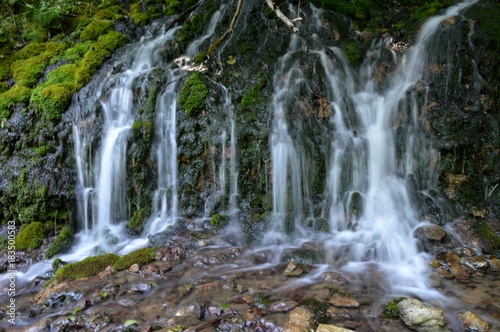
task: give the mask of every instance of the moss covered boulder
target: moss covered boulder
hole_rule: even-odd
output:
[[[45,253],[45,258],[50,258],[58,254],[64,253],[70,250],[74,242],[74,232],[68,227],[66,226],[62,228],[60,233],[49,247]]]
[[[119,271],[127,269],[134,264],[143,265],[151,262],[155,260],[156,249],[150,248],[141,248],[121,257],[114,263],[113,268]]]
[[[38,249],[42,244],[47,232],[42,222],[34,222],[21,228],[20,233],[15,237],[16,248],[17,250]]]
[[[54,279],[59,282],[70,281],[88,277],[94,276],[98,274],[109,266],[113,266],[113,265],[119,258],[119,256],[114,254],[105,254],[98,256],[92,256],[85,259],[79,262],[72,263],[64,266],[57,270]]]
[[[202,74],[195,72],[189,76],[186,80],[180,93],[178,99],[179,106],[185,111],[188,116],[192,116],[196,115],[201,108],[202,103],[203,103],[208,95],[208,89],[205,83],[204,83]]]

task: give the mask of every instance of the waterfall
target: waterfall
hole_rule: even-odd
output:
[[[313,84],[307,81],[306,63],[313,68],[321,67],[325,80],[323,90],[331,109],[330,124],[332,141],[326,161],[326,215],[330,231],[324,236],[329,258],[333,264],[349,264],[354,267],[357,262],[378,262],[404,270],[406,265],[416,273],[426,268],[413,235],[414,229],[421,224],[415,200],[416,190],[425,190],[436,186],[435,170],[439,155],[420,132],[419,110],[424,107],[413,89],[417,84],[426,85],[424,72],[428,64],[431,43],[443,20],[455,15],[476,1],[468,1],[450,8],[444,14],[429,19],[422,28],[415,43],[400,61],[390,49],[390,39],[374,42],[358,73],[354,72],[342,51],[336,47],[326,47],[315,32],[303,37],[292,36],[288,52],[280,59],[275,76],[273,103],[273,124],[270,142],[272,166],[273,206],[272,223],[264,238],[264,244],[279,244],[287,241],[290,246],[303,238],[305,224],[304,207],[308,201],[304,173],[308,166],[301,141],[290,134],[290,129],[293,107]],[[381,52],[392,53],[395,70],[382,82],[376,71]]]
[[[156,113],[156,138],[155,142],[158,167],[158,187],[154,194],[153,205],[153,216],[146,233],[153,234],[161,231],[166,227],[174,224],[179,214],[178,208],[177,173],[177,153],[176,130],[176,116],[177,106],[176,101],[177,95],[175,91],[176,83],[179,79],[179,74],[175,73],[169,78],[172,83],[168,85],[164,92],[160,97]]]
[[[129,217],[129,199],[127,195],[127,139],[135,120],[137,109],[141,107],[135,95],[137,89],[146,90],[146,80],[142,79],[163,63],[160,51],[164,45],[173,39],[178,28],[173,28],[154,38],[145,38],[130,49],[122,58],[117,60],[113,69],[96,77],[96,84],[91,92],[93,98],[73,106],[80,108],[76,111],[77,119],[73,128],[77,165],[80,219],[83,225],[82,245],[89,244],[100,251],[110,251],[128,239],[122,227]],[[176,189],[175,106],[175,95],[172,103],[172,94],[175,84],[171,84],[160,98],[156,132],[159,137],[157,141],[159,177],[157,194],[161,207],[157,213],[162,220],[168,219],[167,211],[171,219],[177,215]],[[93,152],[94,138],[91,134],[92,127],[99,117],[95,110],[101,109],[103,121],[100,147]],[[172,71],[167,71],[166,81],[177,79]],[[170,195],[169,210],[165,207],[168,193]],[[124,67],[124,71],[118,71],[117,67]]]

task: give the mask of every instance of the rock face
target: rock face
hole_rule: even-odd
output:
[[[398,303],[397,307],[400,313],[400,317],[407,326],[419,332],[443,332],[450,331],[445,327],[445,323],[442,309],[426,305],[417,299],[405,299]]]

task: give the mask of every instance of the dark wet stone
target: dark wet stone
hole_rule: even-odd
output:
[[[80,299],[82,295],[77,293],[71,292],[62,292],[60,293],[55,293],[53,294],[44,301],[44,305],[47,307],[52,308],[60,307],[61,306],[69,301],[74,301]]]

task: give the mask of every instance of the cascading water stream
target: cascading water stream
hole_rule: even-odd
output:
[[[160,55],[161,46],[173,38],[178,28],[174,28],[153,39],[143,41],[127,54],[123,62],[130,61],[130,68],[118,73],[108,73],[103,77],[96,94],[102,109],[104,119],[102,139],[98,154],[94,159],[91,152],[92,138],[88,134],[85,124],[95,120],[95,115],[91,115],[84,119],[79,119],[74,127],[75,149],[78,171],[78,186],[82,191],[81,209],[85,233],[83,236],[90,239],[93,246],[105,251],[110,251],[127,238],[122,229],[123,224],[129,217],[126,181],[127,145],[127,135],[134,123],[136,111],[139,107],[133,97],[139,80],[163,62]],[[157,126],[161,141],[157,150],[163,149],[175,155],[175,142],[171,141],[172,133],[175,141],[175,105],[164,105],[163,101],[173,88],[169,88],[162,96],[159,108]],[[176,192],[176,188],[171,186],[171,177],[175,177],[176,169],[165,165],[171,165],[172,161],[165,161],[164,154],[159,154],[159,190]],[[177,214],[174,202],[170,213]],[[170,121],[172,121],[172,110],[168,107],[173,107],[173,130]],[[171,71],[168,80],[174,77]],[[171,199],[175,202],[175,193]]]
[[[418,114],[420,107],[416,94],[410,90],[419,82],[423,81],[429,55],[428,49],[443,20],[458,14],[462,10],[477,1],[468,1],[450,8],[442,15],[429,19],[422,28],[415,43],[383,85],[377,80],[375,71],[381,50],[389,51],[387,41],[381,41],[373,45],[359,73],[353,73],[351,67],[340,49],[334,47],[326,48],[315,33],[307,40],[292,36],[288,53],[281,58],[275,81],[275,90],[273,98],[274,116],[271,140],[273,199],[273,213],[272,224],[264,239],[264,244],[282,243],[288,240],[284,233],[292,235],[287,245],[294,245],[298,239],[296,231],[304,224],[303,205],[309,199],[303,196],[305,179],[301,178],[303,169],[300,143],[290,137],[287,114],[294,96],[304,84],[305,75],[299,56],[312,57],[321,64],[325,78],[325,92],[332,110],[330,122],[333,129],[330,156],[327,162],[327,181],[326,185],[330,234],[325,236],[328,261],[335,265],[345,265],[358,270],[365,262],[377,262],[400,277],[399,283],[425,288],[425,278],[417,278],[426,271],[425,254],[419,253],[413,231],[420,223],[415,197],[415,182],[422,191],[435,185],[435,167],[439,158],[437,153],[419,133]],[[309,55],[303,52],[309,45]]]
[[[179,215],[178,207],[177,166],[176,118],[176,113],[177,109],[175,88],[180,74],[176,73],[170,78],[172,82],[161,96],[158,105],[156,120],[156,152],[158,163],[158,188],[154,193],[152,221],[148,224],[147,234],[153,234],[161,231],[166,227],[175,223],[176,219]]]

